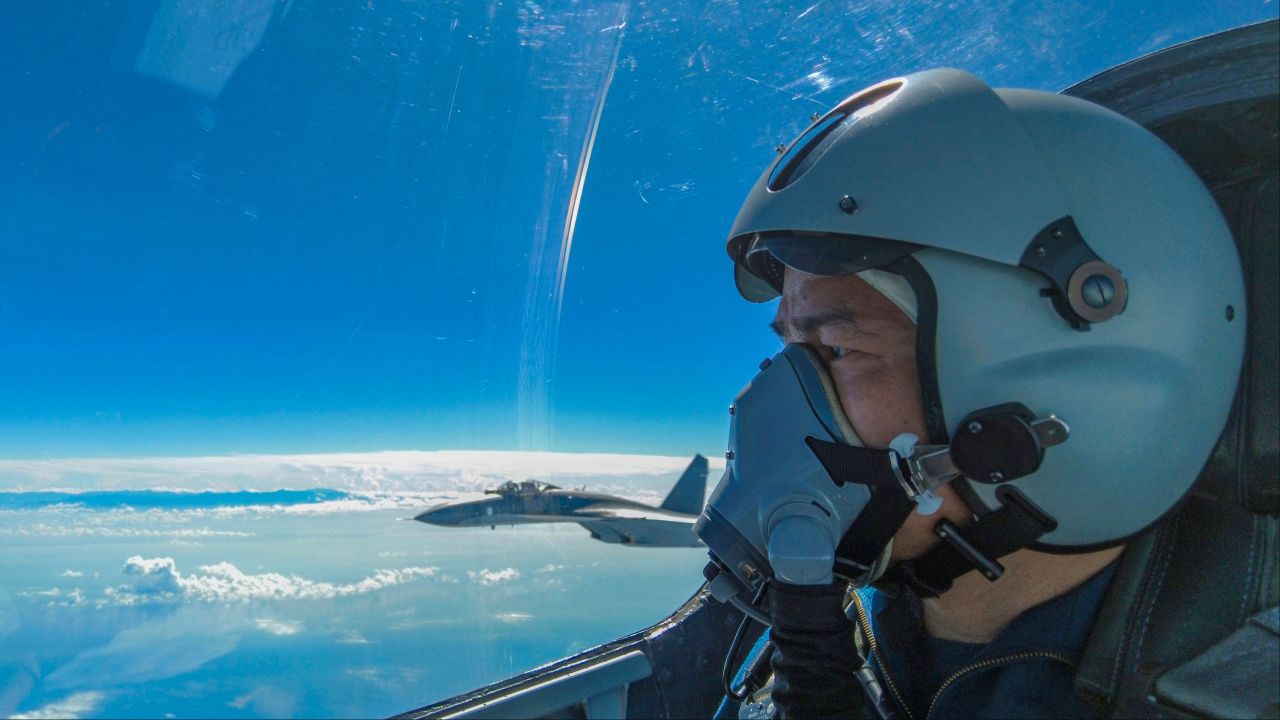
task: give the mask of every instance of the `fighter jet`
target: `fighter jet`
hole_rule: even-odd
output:
[[[588,530],[592,538],[603,542],[629,545],[663,547],[696,547],[702,544],[692,531],[692,526],[703,506],[708,468],[707,458],[696,455],[660,506],[656,507],[614,496],[571,489],[567,490],[548,483],[532,481],[508,482],[485,493],[496,497],[438,505],[416,516],[415,520],[435,525],[454,527],[490,526],[553,522],[576,522]]]

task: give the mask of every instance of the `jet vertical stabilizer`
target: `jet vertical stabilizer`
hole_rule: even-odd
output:
[[[684,472],[660,506],[661,509],[684,514],[698,515],[702,510],[704,505],[708,472],[708,460],[703,456],[697,453]]]

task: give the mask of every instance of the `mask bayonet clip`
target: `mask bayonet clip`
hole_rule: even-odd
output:
[[[894,438],[890,444],[889,457],[892,468],[899,480],[905,493],[913,500],[919,502],[926,496],[932,497],[932,492],[961,474],[951,457],[950,447],[946,445],[917,445],[918,437],[910,433],[905,433]]]

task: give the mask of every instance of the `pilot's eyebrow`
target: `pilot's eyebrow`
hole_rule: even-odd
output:
[[[853,325],[856,329],[859,325],[859,319],[856,314],[845,308],[837,308],[813,314],[796,317],[789,320],[775,320],[769,325],[773,332],[781,339],[785,341],[789,335],[809,335],[831,325]]]

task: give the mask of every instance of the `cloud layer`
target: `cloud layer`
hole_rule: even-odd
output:
[[[72,694],[64,699],[46,705],[38,709],[9,716],[14,720],[76,719],[94,713],[105,698],[104,693],[91,691]]]
[[[184,600],[210,602],[266,600],[329,599],[371,592],[417,579],[434,577],[439,569],[432,567],[408,567],[397,569],[381,569],[357,582],[342,584],[310,580],[299,576],[270,573],[251,575],[243,572],[232,563],[224,562],[199,567],[200,574],[182,575],[172,557],[145,558],[136,555],[127,559],[123,568],[126,584],[106,589],[106,596],[117,605],[133,605],[151,602]]]
[[[291,636],[300,633],[303,629],[302,623],[292,620],[280,620],[272,618],[256,618],[254,621],[256,627],[266,633],[277,636]]]
[[[615,487],[651,490],[665,489],[688,463],[690,458],[640,455],[486,451],[389,451],[385,452],[288,455],[255,455],[159,458],[81,458],[46,460],[0,460],[0,489],[11,491],[78,491],[110,489],[235,491],[321,488],[359,492],[477,492],[507,480],[535,479],[566,484],[589,483],[594,490],[608,491]],[[724,464],[713,460],[713,473]]]
[[[165,527],[157,528],[117,527],[99,524],[75,525],[64,522],[51,523],[37,522],[13,527],[0,527],[0,537],[17,537],[112,538],[169,539],[196,539],[201,540],[213,538],[250,537],[253,533],[242,531],[230,531],[205,528],[183,528]],[[36,512],[58,512],[50,510],[35,511]]]

